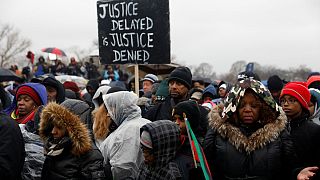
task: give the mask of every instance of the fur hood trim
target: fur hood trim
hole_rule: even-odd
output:
[[[80,118],[71,112],[66,108],[62,106],[55,103],[50,103],[42,110],[39,132],[40,137],[45,141],[49,138],[54,124],[55,125],[66,128],[68,135],[72,141],[72,146],[71,153],[75,155],[79,156],[87,152],[92,149],[91,141],[88,129],[87,130],[86,125],[81,122]]]
[[[279,136],[282,131],[286,128],[287,118],[281,107],[280,114],[274,122],[266,124],[266,125],[259,129],[250,136],[246,137],[237,126],[235,126],[227,121],[225,118],[221,118],[219,111],[221,114],[221,110],[216,107],[209,114],[209,126],[213,129],[220,135],[224,138],[227,138],[230,143],[238,150],[242,152],[247,152],[248,154],[257,149],[263,148],[265,146],[269,143],[275,141]]]

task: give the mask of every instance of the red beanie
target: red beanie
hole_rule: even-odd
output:
[[[37,105],[41,105],[42,103],[42,102],[38,94],[34,89],[29,86],[23,85],[25,86],[20,86],[17,91],[16,94],[16,98],[17,100],[19,96],[22,95],[26,95],[30,96]]]
[[[319,81],[320,81],[320,75],[313,75],[315,76],[311,76],[307,81],[307,86],[310,87],[308,86],[314,82]]]
[[[63,85],[65,89],[69,89],[76,93],[80,91],[80,90],[76,83],[71,81],[67,81],[63,83]]]
[[[280,98],[285,95],[289,95],[295,97],[305,109],[308,109],[308,106],[310,102],[311,96],[309,91],[305,82],[288,82],[284,87],[281,92]]]

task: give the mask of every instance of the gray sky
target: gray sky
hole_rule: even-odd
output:
[[[170,0],[171,53],[178,61],[190,65],[195,65],[205,61],[213,65],[213,71],[220,73],[228,71],[233,63],[239,60],[254,61],[264,65],[273,65],[284,68],[293,67],[303,64],[315,71],[320,71],[320,0],[201,0],[197,1],[191,0]],[[0,23],[9,23],[18,28],[23,36],[31,39],[33,44],[31,50],[39,53],[41,48],[53,46],[66,49],[76,45],[82,48],[90,48],[94,39],[97,39],[97,23],[96,0],[0,0]]]

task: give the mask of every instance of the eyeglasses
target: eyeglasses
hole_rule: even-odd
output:
[[[291,104],[293,104],[298,101],[294,99],[280,99],[280,104],[283,105],[286,103]]]

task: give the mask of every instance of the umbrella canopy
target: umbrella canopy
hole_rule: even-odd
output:
[[[85,89],[85,88],[87,84],[88,80],[82,77],[70,75],[58,75],[60,76],[55,76],[55,78],[63,84],[63,83],[67,81],[71,81],[76,83],[80,89]]]
[[[59,56],[67,56],[65,52],[62,50],[58,48],[52,47],[48,48],[43,48],[42,51],[45,52],[58,55]]]
[[[0,66],[0,82],[9,81],[17,81],[21,80],[21,78],[15,74],[15,73],[8,69],[2,68]]]

